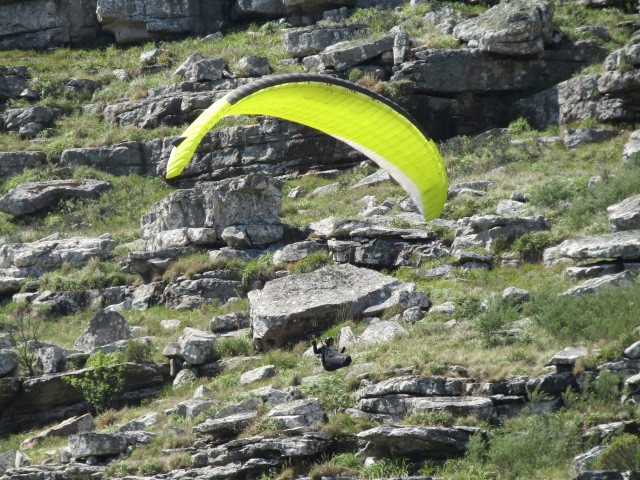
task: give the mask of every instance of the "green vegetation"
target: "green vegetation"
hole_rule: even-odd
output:
[[[118,396],[124,392],[125,384],[123,375],[125,367],[121,364],[124,360],[124,355],[119,350],[112,353],[104,353],[99,351],[91,355],[87,361],[87,367],[93,369],[86,372],[80,377],[65,377],[65,381],[75,388],[81,391],[85,399],[99,412],[111,407],[118,401]]]
[[[64,264],[61,269],[53,272],[46,273],[39,279],[40,289],[45,290],[78,291],[90,289],[95,289],[135,283],[140,281],[138,276],[124,274],[120,272],[120,266],[112,262],[101,262],[98,258],[94,258],[83,267],[75,269],[68,264]]]

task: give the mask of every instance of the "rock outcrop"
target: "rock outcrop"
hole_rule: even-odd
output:
[[[176,191],[160,202],[152,206],[148,213],[143,216],[141,222],[142,237],[146,242],[147,249],[154,250],[170,247],[183,247],[191,245],[207,245],[224,244],[223,232],[228,227],[235,227],[244,230],[250,245],[266,245],[277,241],[282,237],[283,229],[279,217],[281,205],[281,183],[274,178],[261,174],[252,174],[245,177],[206,184],[199,184],[196,188]]]

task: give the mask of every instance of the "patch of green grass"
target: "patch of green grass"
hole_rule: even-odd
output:
[[[83,268],[73,268],[69,264],[65,264],[58,270],[46,273],[39,279],[40,288],[43,290],[66,291],[80,291],[88,289],[97,289],[121,285],[134,284],[140,279],[134,275],[124,274],[120,272],[120,266],[116,263],[104,261],[94,258],[89,261]]]
[[[233,336],[229,337],[220,338],[216,343],[215,348],[219,355],[222,357],[249,356],[255,353],[254,345],[250,339],[242,337]]]
[[[344,379],[333,374],[329,374],[320,376],[318,382],[303,384],[300,388],[308,397],[316,397],[325,411],[330,412],[336,412],[341,409],[354,407],[355,401],[355,396],[349,391],[349,387],[347,383]]]
[[[327,265],[334,263],[331,255],[329,252],[322,250],[323,251],[314,252],[308,255],[307,256],[291,265],[289,269],[291,273],[309,273]]]

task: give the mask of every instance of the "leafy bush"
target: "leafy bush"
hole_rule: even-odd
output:
[[[276,268],[273,264],[273,253],[262,255],[255,259],[245,264],[242,269],[242,286],[248,291],[254,281],[258,281],[265,282],[274,278],[275,278],[275,274]]]
[[[597,459],[596,464],[599,469],[606,470],[617,470],[625,472],[630,471],[636,473],[640,472],[640,438],[631,434],[622,434],[613,439],[607,449],[603,451]]]
[[[559,243],[560,239],[554,234],[548,231],[540,231],[536,232],[530,232],[526,233],[517,239],[512,246],[512,250],[518,253],[523,260],[530,262],[535,262],[541,260],[544,249]]]
[[[87,359],[87,367],[92,368],[92,370],[85,372],[83,376],[79,377],[65,378],[65,381],[75,388],[81,391],[85,399],[99,412],[100,412],[114,405],[118,397],[124,392],[125,384],[123,375],[125,367],[121,364],[124,360],[124,355],[119,351],[111,353],[104,353],[99,351]]]
[[[476,322],[476,328],[480,334],[484,342],[488,346],[494,346],[503,343],[504,339],[497,331],[504,329],[509,323],[515,320],[519,317],[520,313],[517,307],[513,306],[501,301],[499,297],[495,297],[490,300],[486,310],[481,313]]]

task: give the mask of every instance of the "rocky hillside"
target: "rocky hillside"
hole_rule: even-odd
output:
[[[640,474],[640,287],[636,281],[640,264],[640,23],[634,2],[615,0],[505,0],[501,3],[411,0],[199,0],[195,1],[0,0],[0,479],[4,480],[365,478],[468,479],[624,479]],[[449,196],[441,218],[425,223],[406,193],[363,155],[318,131],[273,118],[229,117],[206,136],[186,170],[171,183],[163,179],[170,151],[179,133],[216,99],[260,76],[307,71],[348,79],[401,103],[437,141],[449,173]],[[312,352],[311,340],[332,336],[354,359],[349,367],[326,373]]]

